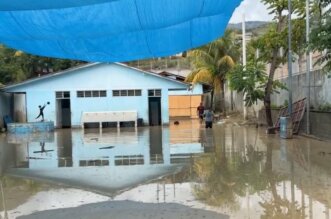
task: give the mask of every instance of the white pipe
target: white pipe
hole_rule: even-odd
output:
[[[245,14],[243,14],[242,31],[242,45],[243,49],[242,50],[243,66],[245,67],[247,63],[246,62],[246,38],[245,21]],[[247,110],[246,103],[245,98],[246,100],[246,94],[244,94],[243,107],[243,112],[245,121],[247,118]]]

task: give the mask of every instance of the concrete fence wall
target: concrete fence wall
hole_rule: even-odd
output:
[[[311,111],[310,114],[310,134],[311,134],[318,137],[331,140],[331,112],[325,112]],[[306,133],[306,124],[307,126],[306,114],[305,114],[301,122],[300,127],[300,132],[305,133]]]
[[[327,112],[311,111],[310,114],[310,134],[325,139],[331,139],[331,112]],[[306,113],[305,113],[299,127],[299,133],[306,133],[307,129],[306,128],[307,126]],[[261,125],[266,125],[265,113],[264,109],[261,109],[259,113],[258,122]],[[272,115],[273,123],[275,124],[279,115],[279,110],[275,109],[272,110]]]
[[[318,70],[311,73],[311,78],[310,82],[311,86],[310,91],[310,106],[314,108],[314,109],[318,109],[319,106],[327,104],[331,104],[331,77],[328,77],[328,75]],[[243,112],[243,95],[234,91],[231,91],[227,84],[225,86],[225,93],[226,109],[229,111]],[[307,93],[306,78],[306,74],[294,74],[292,81],[292,94],[294,102],[299,100],[305,98]],[[277,106],[282,106],[288,99],[288,95],[289,95],[287,90],[281,90],[279,94],[278,93],[272,94],[271,101],[272,105]],[[264,102],[260,101],[252,107],[248,108],[248,115],[257,117],[261,111],[264,107],[263,103]],[[288,78],[283,78],[279,80],[287,86],[288,84]]]
[[[310,106],[312,106],[316,109],[321,105],[328,103],[331,103],[331,78],[326,74],[320,71],[313,71],[311,74],[310,86],[311,84],[310,93]],[[292,82],[292,89],[293,101],[296,101],[306,97],[307,92],[306,79],[306,74],[298,74],[293,76]],[[283,90],[278,94],[272,95],[272,103],[276,105],[283,105],[286,100],[288,100],[288,90]],[[288,78],[284,78],[279,80],[288,86]]]

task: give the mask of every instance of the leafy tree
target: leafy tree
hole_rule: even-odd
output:
[[[276,70],[280,65],[286,63],[287,45],[287,22],[288,2],[283,0],[262,0],[262,2],[268,6],[269,13],[274,15],[274,19],[275,23],[271,25],[269,30],[255,41],[253,43],[256,49],[259,49],[261,55],[260,56],[259,61],[271,64],[268,75],[268,79],[265,86],[264,91],[264,100],[263,98],[266,114],[267,126],[272,127],[273,125],[271,110],[271,95],[274,90],[274,75]],[[293,37],[293,49],[297,50],[298,54],[303,51],[299,45],[304,45],[299,39],[303,39],[304,34],[299,31],[305,31],[297,25],[297,34],[298,38]],[[304,2],[300,0],[292,0],[293,7],[291,13],[299,16],[303,16],[304,12]],[[285,52],[284,55],[279,52],[282,48]],[[299,21],[295,23],[303,24],[299,22]]]
[[[45,57],[36,56],[24,53],[24,52],[8,48],[0,44],[0,83],[5,84],[22,81],[32,77],[50,73],[54,71],[60,71],[83,63],[85,62],[71,60],[57,59]]]
[[[316,64],[324,65],[324,71],[331,71],[331,0],[320,0],[316,10],[315,11],[313,19],[315,21],[311,33],[311,38],[310,45],[314,51],[315,50],[321,52],[321,57],[318,59]]]
[[[265,97],[265,88],[268,80],[268,76],[265,71],[265,64],[260,62],[250,61],[246,66],[240,65],[236,65],[231,71],[229,75],[228,73],[228,77],[230,84],[230,88],[233,90],[244,93],[246,97],[245,102],[246,106],[251,106],[257,103],[258,100],[263,101]],[[277,81],[273,81],[273,88],[272,92],[278,92],[277,89],[284,89],[285,87],[281,82]]]
[[[19,65],[14,62],[15,56],[15,51],[13,50],[0,45],[0,83],[4,84],[12,82],[17,82],[23,80],[27,78],[26,76],[22,70]]]
[[[189,52],[189,56],[193,58],[192,63],[195,69],[187,76],[186,81],[195,83],[200,82],[210,84],[212,87],[212,103],[213,101],[214,92],[221,93],[221,107],[225,113],[224,94],[224,85],[226,77],[226,73],[230,71],[230,69],[234,67],[235,63],[239,57],[239,53],[238,46],[235,42],[235,33],[231,30],[227,30],[223,37],[211,43],[201,47],[193,50]]]

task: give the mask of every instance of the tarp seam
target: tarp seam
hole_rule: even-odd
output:
[[[203,11],[205,4],[205,0],[203,0],[202,6],[201,7],[200,12],[198,16],[199,17],[200,17]]]
[[[144,32],[143,33],[145,40],[148,51],[153,58],[154,56],[154,55],[151,50],[150,48],[146,34],[142,27],[142,24],[141,19],[139,14],[139,10],[138,9],[136,0],[134,0],[136,11],[138,19],[140,30]]]
[[[191,49],[193,47],[192,32],[192,23],[193,19],[191,19],[190,22],[190,45]],[[203,0],[200,11],[198,17],[199,18],[201,18],[201,15],[203,11],[205,4],[205,0]],[[209,17],[209,15],[207,16],[203,16],[205,17]]]

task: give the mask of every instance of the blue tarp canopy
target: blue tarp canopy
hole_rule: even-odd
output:
[[[25,52],[43,56],[91,61],[103,61],[107,62],[120,61],[127,61],[155,57],[159,57],[171,55],[208,43],[222,35],[235,8],[240,4],[241,0],[0,0],[0,42],[8,46]]]

